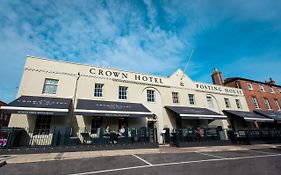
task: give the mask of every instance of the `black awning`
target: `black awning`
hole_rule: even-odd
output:
[[[213,111],[206,108],[187,107],[172,106],[165,106],[165,108],[170,110],[178,115],[183,119],[213,119],[226,119],[227,117],[218,113]]]
[[[262,115],[271,119],[274,119],[276,122],[281,123],[281,112],[267,111],[258,110],[254,110],[255,113]]]
[[[143,104],[137,103],[116,102],[112,101],[89,100],[84,99],[78,99],[77,107],[75,110],[75,114],[80,115],[93,115],[97,116],[116,117],[145,117],[153,114],[148,110]]]
[[[263,116],[255,113],[253,112],[242,111],[228,110],[224,110],[223,112],[227,115],[231,117],[238,117],[243,119],[248,122],[256,122],[254,121],[261,122],[273,122],[274,120]]]
[[[40,97],[36,96],[22,96],[10,103],[6,106],[2,106],[1,109],[3,113],[8,113],[27,114],[48,115],[65,115],[68,113],[71,102],[71,99],[61,98]]]

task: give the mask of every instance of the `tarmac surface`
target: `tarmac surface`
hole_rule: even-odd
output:
[[[268,174],[273,175],[279,175],[281,171],[281,150],[279,146],[267,146],[265,145],[261,146],[235,147],[213,147],[208,149],[204,148],[175,148],[167,147],[151,150],[130,150],[122,155],[120,150],[118,155],[116,152],[109,153],[105,156],[89,157],[69,159],[63,159],[59,156],[55,159],[48,161],[38,161],[30,162],[30,161],[18,163],[11,161],[16,160],[16,156],[11,158],[5,158],[8,164],[1,167],[0,172],[1,175],[28,174],[28,175],[35,174],[57,174],[70,175],[113,174],[128,175],[132,174],[137,175],[141,174],[166,175],[174,174],[173,175],[191,174],[201,175],[205,174],[212,175],[218,174],[239,175],[243,174],[252,175],[264,175]]]

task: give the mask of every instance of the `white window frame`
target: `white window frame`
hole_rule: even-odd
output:
[[[193,94],[188,94],[189,104],[191,105],[195,105],[195,95]]]
[[[255,109],[260,109],[257,98],[256,97],[252,97],[252,99]]]
[[[155,94],[155,90],[147,89],[147,101],[150,102],[155,102],[156,95]]]
[[[212,96],[206,96],[207,102],[209,108],[214,108],[214,104]],[[210,99],[210,100],[209,101],[209,99]]]
[[[226,108],[231,108],[231,106],[229,98],[224,98]]]
[[[46,78],[45,79],[44,84],[42,92],[42,94],[56,94],[57,92],[58,84],[59,80],[58,79]]]
[[[252,91],[253,90],[253,86],[252,83],[248,83],[248,89]]]
[[[278,100],[276,99],[274,99],[276,106],[279,112],[281,109],[280,104]]]
[[[263,85],[259,85],[259,88],[261,92],[265,92],[264,86]]]
[[[264,98],[264,103],[266,106],[268,110],[272,110],[272,108],[268,99],[266,98]]]
[[[271,87],[269,87],[270,94],[271,93],[275,93],[274,89]]]
[[[95,83],[94,94],[95,97],[103,97],[103,92],[104,84],[100,83]]]
[[[177,92],[172,92],[172,97],[173,103],[179,103],[179,93]]]
[[[119,86],[119,96],[118,94],[119,97],[118,98],[122,100],[126,100],[127,98],[127,93],[128,87],[124,86]]]
[[[242,107],[240,99],[235,99],[235,104],[236,102],[237,109],[242,109]]]

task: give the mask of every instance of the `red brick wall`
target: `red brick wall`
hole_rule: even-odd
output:
[[[272,111],[278,111],[278,109],[276,105],[274,100],[276,99],[280,102],[279,103],[281,107],[281,94],[279,91],[281,88],[275,86],[271,86],[274,90],[275,93],[271,93],[269,89],[270,86],[266,84],[263,84],[249,81],[243,80],[239,80],[238,79],[240,88],[242,89],[246,98],[250,111],[253,111],[255,108],[252,99],[252,98],[254,95],[257,99],[260,109],[267,111],[268,109],[264,102],[264,98],[267,98],[269,101]],[[237,87],[236,82],[229,82],[231,83],[227,83],[224,85],[231,87]],[[253,90],[249,90],[248,87],[248,83],[251,83],[253,87]],[[263,86],[265,91],[263,92],[260,90],[259,85],[261,85]]]

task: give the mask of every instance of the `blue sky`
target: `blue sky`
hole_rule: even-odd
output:
[[[92,0],[70,0],[37,1],[23,0],[19,1],[1,0],[0,11],[0,78],[1,82],[0,91],[0,100],[10,102],[15,98],[23,70],[26,55],[30,55],[115,68],[167,76],[179,68],[183,69],[192,48],[194,48],[194,53],[186,73],[195,81],[211,82],[210,76],[212,69],[216,67],[223,72],[224,77],[240,76],[262,81],[272,77],[277,83],[281,84],[281,7],[281,1],[271,0],[237,0],[233,1],[217,0],[127,0],[96,1]]]

